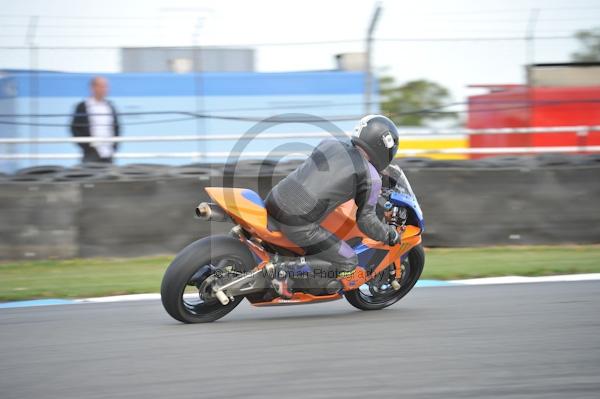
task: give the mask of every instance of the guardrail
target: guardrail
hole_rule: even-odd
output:
[[[465,154],[469,155],[482,154],[532,154],[555,153],[577,153],[600,152],[600,146],[563,146],[555,147],[505,147],[483,148],[459,148],[437,149],[402,149],[398,150],[398,156],[411,156],[441,154]],[[282,157],[290,154],[290,152],[262,152],[250,151],[248,152],[171,152],[149,153],[117,153],[113,156],[118,159],[141,159],[164,158],[225,158],[229,157],[242,158]],[[79,159],[82,155],[76,154],[59,153],[53,154],[50,153],[44,154],[22,153],[24,154],[14,154],[0,155],[0,159],[6,160],[47,159]],[[307,155],[311,152],[305,151],[293,152],[298,155]]]
[[[574,146],[503,147],[452,148],[438,149],[410,149],[400,148],[398,154],[402,156],[409,156],[443,154],[460,154],[464,155],[479,154],[522,154],[600,152],[600,146],[586,144],[586,138],[590,132],[600,131],[600,125],[592,126],[572,126],[548,127],[470,129],[432,129],[425,133],[400,130],[401,137],[432,139],[453,135],[471,136],[476,135],[515,134],[545,134],[576,133],[581,144]],[[188,135],[116,137],[109,138],[75,137],[19,138],[15,137],[0,138],[0,144],[10,145],[27,144],[101,143],[156,142],[213,141],[264,140],[331,138],[337,136],[326,132],[306,132],[302,133],[269,133],[238,135],[229,134],[195,135]],[[290,152],[247,151],[239,153],[233,152],[199,152],[162,152],[116,153],[114,157],[119,159],[166,158],[225,158],[231,156],[242,158],[251,158],[271,156],[287,156]],[[0,160],[55,159],[78,159],[81,155],[73,153],[28,153],[8,154],[0,154]],[[341,137],[349,137],[351,133],[345,132]],[[307,154],[307,151],[298,151],[298,155]]]
[[[301,133],[267,133],[239,135],[232,134],[204,135],[137,136],[133,137],[122,136],[109,138],[79,137],[22,138],[10,137],[0,138],[0,144],[24,144],[73,143],[116,142],[149,142],[172,141],[204,141],[253,139],[257,138],[266,140],[273,139],[302,138],[323,138],[339,136],[346,137],[351,136],[352,132],[345,132],[345,135],[336,135],[325,132],[305,132]],[[398,129],[401,136],[419,137],[426,136],[449,135],[503,134],[559,133],[570,133],[575,132],[579,135],[585,135],[593,131],[600,131],[600,124],[591,126],[532,127],[516,128],[503,128],[469,129],[464,128],[448,129],[426,129],[427,133]]]

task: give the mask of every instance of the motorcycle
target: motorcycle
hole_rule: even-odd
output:
[[[299,257],[302,265],[304,251],[274,229],[261,197],[252,190],[240,188],[209,187],[204,188],[213,202],[200,204],[196,209],[196,216],[204,221],[221,222],[232,221],[235,225],[228,235],[215,235],[203,238],[188,245],[175,258],[165,272],[161,287],[162,304],[171,317],[185,323],[212,322],[228,314],[245,298],[255,307],[317,303],[345,298],[350,304],[361,310],[379,310],[396,303],[412,289],[421,275],[425,260],[421,235],[424,229],[423,215],[417,199],[406,177],[400,168],[392,164],[383,171],[383,186],[378,203],[378,215],[396,228],[401,235],[401,243],[392,246],[370,239],[359,230],[356,224],[356,206],[352,200],[341,205],[323,220],[322,225],[341,239],[346,240],[358,256],[359,264],[352,275],[338,278],[340,290],[332,293],[306,279],[306,275],[293,277],[304,278],[301,290],[295,290],[290,300],[279,297],[271,286],[274,264],[279,257]],[[311,271],[311,265],[307,263],[303,265],[307,271]]]

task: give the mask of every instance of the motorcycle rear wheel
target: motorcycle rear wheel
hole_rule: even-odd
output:
[[[226,264],[235,272],[242,273],[252,270],[256,265],[254,258],[247,247],[239,241],[231,237],[218,235],[204,238],[191,243],[176,256],[164,274],[161,287],[161,298],[163,306],[169,315],[175,319],[184,323],[202,323],[211,322],[223,317],[231,311],[243,300],[243,296],[237,297],[227,305],[223,305],[215,299],[203,300],[197,287],[201,287],[201,283],[216,272],[215,265]],[[197,280],[192,281],[192,277],[198,278],[198,272],[202,270],[208,271]]]
[[[418,245],[409,251],[407,258],[403,263],[405,269],[401,281],[401,288],[396,291],[391,288],[384,293],[378,294],[371,292],[367,294],[364,286],[354,290],[345,292],[345,297],[350,304],[355,307],[362,310],[379,310],[388,307],[397,302],[409,292],[414,286],[418,280],[424,268],[425,256],[422,245]]]

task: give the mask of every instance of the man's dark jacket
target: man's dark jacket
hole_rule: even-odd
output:
[[[91,137],[91,134],[89,118],[85,100],[77,104],[71,125],[71,132],[74,137]],[[113,116],[113,126],[114,136],[116,137],[120,135],[120,128],[115,107],[110,101],[106,101],[109,107],[111,108]],[[84,158],[88,158],[91,152],[97,155],[96,149],[89,144],[91,143],[77,143],[82,149],[84,153]],[[116,151],[118,147],[118,143],[113,143],[114,150]]]

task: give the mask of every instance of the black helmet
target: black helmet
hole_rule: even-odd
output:
[[[387,117],[380,115],[369,115],[362,118],[355,129],[354,135],[351,140],[353,144],[363,149],[369,157],[370,161],[377,170],[381,171],[389,165],[395,156],[399,145],[399,135],[395,124]]]

